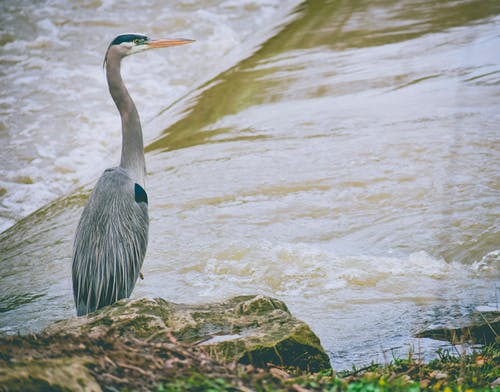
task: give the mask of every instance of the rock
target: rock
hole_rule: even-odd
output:
[[[156,390],[166,383],[174,383],[181,379],[189,382],[221,377],[234,389],[243,390],[264,377],[266,373],[260,367],[278,366],[284,369],[314,371],[330,368],[329,360],[317,337],[305,323],[294,318],[282,301],[262,296],[244,296],[231,299],[222,303],[201,305],[180,305],[160,299],[123,300],[89,315],[58,322],[36,335],[0,336],[0,390],[19,391],[110,391],[123,390],[146,391]],[[275,367],[266,383],[286,378],[288,373]],[[242,381],[241,374],[253,376]]]
[[[272,298],[258,295],[236,297],[221,303],[196,305],[187,305],[171,303],[160,298],[154,299],[123,300],[89,315],[62,321],[54,324],[43,332],[48,335],[61,334],[79,335],[83,334],[95,339],[104,336],[114,335],[118,336],[129,335],[152,342],[169,342],[172,336],[180,342],[203,347],[210,357],[223,363],[235,361],[244,364],[251,364],[257,367],[265,367],[269,364],[314,372],[330,368],[329,358],[322,347],[318,338],[305,323],[293,317],[283,302]]]
[[[485,345],[494,343],[499,340],[500,326],[500,316],[497,312],[487,314],[483,313],[473,315],[473,317],[476,321],[470,324],[457,328],[446,328],[446,327],[427,330],[417,333],[415,337],[424,338],[429,338],[437,340],[443,340],[448,341],[454,344],[458,344],[467,342],[472,343],[484,344]]]

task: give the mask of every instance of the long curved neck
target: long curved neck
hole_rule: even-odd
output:
[[[146,172],[142,130],[139,115],[135,105],[124,84],[120,73],[121,57],[110,52],[107,57],[106,68],[106,72],[109,90],[112,97],[120,113],[122,124],[122,146],[120,166],[127,171],[134,181],[138,182],[141,186],[145,187],[145,182]]]

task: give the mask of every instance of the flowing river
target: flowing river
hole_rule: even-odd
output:
[[[219,301],[234,295],[260,293],[283,299],[294,315],[307,322],[320,337],[336,370],[387,360],[412,350],[426,359],[439,346],[433,341],[413,338],[413,333],[431,326],[457,324],[479,305],[497,305],[500,288],[500,2],[485,0],[454,1],[406,0],[326,1],[218,0],[162,2],[115,0],[48,1],[7,0],[0,2],[0,256],[0,333],[24,333],[40,330],[53,321],[75,315],[71,285],[71,247],[75,228],[89,191],[104,169],[118,164],[120,149],[120,119],[107,90],[102,64],[107,45],[118,33],[136,31],[155,37],[195,38],[196,44],[140,54],[124,60],[123,76],[142,117],[147,153],[150,239],[143,271],[145,279],[138,282],[132,297],[161,297],[176,302],[193,303]]]

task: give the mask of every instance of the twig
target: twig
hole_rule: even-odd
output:
[[[117,377],[110,373],[105,373],[100,376],[104,378],[110,379],[115,382],[125,384],[129,382],[129,380],[124,378]]]
[[[498,335],[487,319],[486,319],[482,313],[479,313],[480,315],[486,323],[490,329],[491,329],[495,336],[496,337],[498,337]]]
[[[117,367],[116,363],[109,358],[108,356],[104,356],[104,361],[108,362],[108,363],[112,365],[110,366]]]
[[[169,331],[170,333],[169,329],[165,328],[151,335],[145,339],[143,340],[147,343],[151,342],[150,341],[163,334],[167,334]]]
[[[136,371],[140,373],[145,376],[149,374],[151,372],[147,372],[140,368],[136,366],[117,362],[117,366],[123,368]]]

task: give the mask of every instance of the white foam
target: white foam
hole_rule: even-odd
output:
[[[483,256],[481,260],[477,261],[472,264],[472,268],[476,271],[482,271],[489,270],[496,271],[500,270],[500,249],[498,249],[490,252]]]
[[[423,251],[399,256],[348,255],[339,253],[334,250],[323,249],[317,245],[300,243],[275,245],[271,243],[247,244],[235,243],[230,245],[212,244],[214,248],[218,250],[217,255],[209,258],[202,252],[193,264],[186,263],[184,257],[179,265],[172,261],[180,270],[174,274],[187,278],[190,286],[194,286],[203,296],[211,298],[244,292],[246,289],[285,298],[297,297],[300,303],[303,298],[323,297],[325,303],[342,305],[346,302],[400,300],[419,302],[433,300],[443,295],[443,291],[458,292],[463,289],[462,285],[476,275],[474,268],[460,263],[449,263],[440,258],[436,258]],[[153,292],[162,288],[152,287]]]

